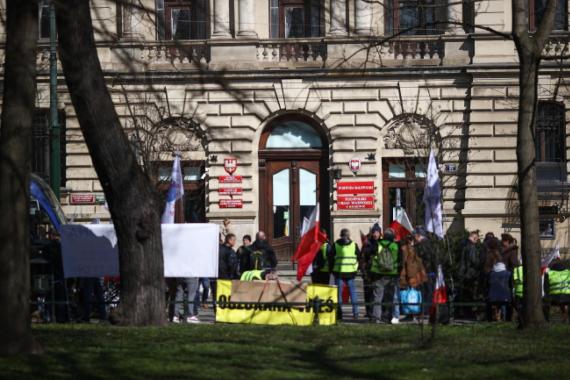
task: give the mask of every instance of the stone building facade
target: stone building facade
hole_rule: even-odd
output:
[[[414,224],[423,224],[422,193],[429,148],[437,150],[444,187],[444,221],[447,228],[519,233],[516,188],[516,128],[518,97],[518,67],[514,43],[473,24],[508,34],[511,28],[511,3],[503,0],[486,0],[469,5],[441,0],[371,2],[363,0],[224,0],[141,0],[120,6],[111,1],[95,0],[92,12],[101,61],[117,111],[142,163],[156,182],[167,181],[174,152],[180,152],[185,169],[186,203],[180,206],[178,220],[220,222],[227,217],[238,235],[265,230],[283,259],[288,258],[299,236],[302,221],[319,201],[322,224],[335,236],[346,226],[356,237],[377,221],[388,225],[398,205],[404,207]],[[567,165],[568,129],[565,116],[570,103],[568,83],[568,5],[560,0],[556,28],[549,43],[541,70],[538,141],[541,219],[544,247],[569,245],[567,213]],[[67,215],[78,221],[109,218],[100,184],[91,163],[63,78],[59,77],[59,107],[65,119],[65,175],[62,200]],[[47,56],[44,49],[37,54],[40,70],[38,108],[49,107]],[[541,18],[540,0],[531,1],[531,22]],[[228,173],[236,162],[238,166],[231,179]],[[363,190],[345,190],[352,185]]]

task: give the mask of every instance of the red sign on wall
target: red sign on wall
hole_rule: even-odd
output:
[[[243,188],[239,187],[232,188],[224,187],[222,189],[222,187],[218,189],[219,194],[222,195],[242,195],[243,193]]]
[[[220,199],[219,202],[219,207],[227,209],[232,208],[243,208],[243,201],[240,199]]]
[[[374,209],[374,203],[375,201],[374,196],[338,196],[337,201],[337,208],[340,210],[353,210]]]
[[[345,181],[343,182],[337,182],[337,194],[341,195],[356,194],[374,194],[374,181]]]
[[[220,184],[235,184],[242,183],[242,176],[220,176],[219,175],[218,180]]]
[[[96,200],[95,194],[89,193],[74,193],[70,195],[70,204],[76,205],[85,204],[94,204]]]

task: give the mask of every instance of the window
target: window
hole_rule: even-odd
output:
[[[422,35],[439,34],[445,30],[445,21],[447,18],[447,5],[445,0],[387,0],[386,4],[385,22],[386,34]]]
[[[383,207],[384,221],[384,225],[388,226],[404,208],[413,225],[420,225],[424,223],[424,208],[423,197],[427,167],[424,159],[385,159],[383,162],[383,179],[384,203]]]
[[[266,148],[280,149],[301,149],[314,148],[318,149],[322,148],[322,142],[321,138],[311,125],[298,121],[286,121],[276,125],[272,130],[267,140]]]
[[[546,10],[547,0],[530,0],[529,9],[529,24],[532,31],[535,31],[542,21],[544,14]],[[556,31],[562,31],[567,30],[567,0],[557,0],[553,30]]]
[[[566,144],[565,146],[566,134],[565,109],[564,105],[554,102],[539,102],[537,109],[537,114],[535,126],[535,140],[537,168],[537,178],[540,187],[540,182],[549,181],[566,181]]]
[[[50,39],[50,16],[49,11],[50,7],[49,2],[44,0],[45,1],[40,1],[39,6],[39,13],[38,17],[39,23],[39,39]]]
[[[324,35],[323,0],[270,0],[270,32],[271,38],[292,38],[315,37]]]
[[[32,149],[31,166],[32,172],[38,175],[49,182],[50,174],[50,156],[51,147],[50,140],[49,109],[36,109],[34,113],[32,129]],[[60,135],[60,150],[61,186],[65,186],[66,178],[66,144],[65,121],[65,114],[59,111]]]
[[[156,0],[157,33],[159,40],[181,40],[204,39],[208,37],[208,0]]]

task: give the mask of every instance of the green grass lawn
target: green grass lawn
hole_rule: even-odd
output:
[[[185,378],[226,379],[230,378],[263,379],[321,379],[334,378],[357,379],[536,379],[566,379],[570,373],[570,325],[554,325],[537,334],[516,331],[512,324],[487,324],[439,327],[435,341],[430,347],[422,347],[420,339],[419,326],[342,325],[331,327],[281,327],[218,324],[220,325],[175,325],[162,328],[127,328],[91,325],[47,325],[34,327],[34,334],[46,351],[43,355],[0,359],[0,379],[76,379],[138,379]]]

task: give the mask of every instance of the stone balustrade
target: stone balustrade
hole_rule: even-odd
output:
[[[140,63],[147,65],[161,64],[188,65],[206,65],[209,61],[209,48],[205,41],[189,41],[185,42],[163,43],[150,44],[146,43],[139,47],[139,57]]]
[[[257,46],[257,61],[262,65],[268,63],[297,63],[322,66],[326,58],[327,51],[326,45],[322,39],[301,39],[297,40],[282,39],[278,40],[260,40]]]
[[[551,60],[562,59],[566,60],[570,58],[570,39],[568,35],[561,35],[559,36],[552,36],[547,42],[545,47],[543,51],[543,58],[547,60]]]

